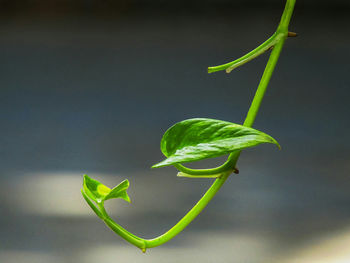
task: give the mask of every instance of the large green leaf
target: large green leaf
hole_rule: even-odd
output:
[[[271,143],[275,144],[279,147],[277,141],[270,136],[258,130],[229,122],[211,119],[199,118],[195,118],[182,121],[174,125],[165,132],[161,141],[161,150],[167,159],[153,166],[153,168],[194,161],[221,156],[239,150],[258,145],[262,143]]]

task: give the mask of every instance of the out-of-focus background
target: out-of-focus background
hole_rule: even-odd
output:
[[[2,0],[0,7],[0,263],[17,263],[170,262],[319,263],[350,263],[350,145],[349,141],[350,51],[350,1],[298,1],[290,28],[300,36],[287,41],[254,127],[273,135],[282,144],[282,152],[268,144],[244,151],[239,162],[240,175],[231,177],[207,208],[184,232],[162,247],[151,249],[145,254],[115,235],[94,215],[81,196],[82,174],[86,173],[112,187],[127,178],[131,183],[129,193],[133,201],[131,205],[121,200],[108,201],[108,210],[118,222],[137,235],[150,238],[161,234],[172,226],[188,211],[207,189],[213,181],[178,178],[174,168],[151,170],[150,166],[163,158],[159,148],[160,139],[165,130],[176,122],[193,117],[209,117],[241,123],[245,116],[268,57],[267,53],[229,74],[222,73],[206,74],[206,67],[227,62],[254,48],[274,33],[285,3],[281,0],[205,0],[168,1],[152,0]],[[201,162],[199,167],[218,165],[224,159],[220,158],[211,161]]]

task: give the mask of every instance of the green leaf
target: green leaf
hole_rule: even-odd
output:
[[[121,198],[130,203],[131,202],[130,198],[127,193],[126,191],[129,187],[129,181],[127,180],[125,180],[111,190],[109,194],[105,197],[105,200],[107,200],[115,198]]]
[[[88,197],[97,202],[102,202],[106,196],[110,193],[111,189],[104,185],[98,181],[91,178],[86,175],[84,175],[84,179],[83,186],[84,191]]]
[[[84,175],[84,177],[83,188],[86,195],[94,201],[98,203],[114,198],[121,198],[127,201],[128,202],[130,202],[130,199],[126,191],[128,189],[129,185],[129,181],[125,180],[122,182],[117,186],[112,189],[104,185],[98,181],[91,178],[86,175]]]
[[[276,140],[270,136],[258,130],[229,122],[211,119],[199,118],[195,118],[182,121],[174,125],[165,132],[161,141],[161,150],[167,158],[163,161],[152,166],[153,168],[194,161],[221,156],[239,150],[258,145],[262,143],[272,143],[280,147]]]

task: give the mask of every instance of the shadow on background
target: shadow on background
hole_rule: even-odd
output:
[[[12,263],[124,261],[135,262],[333,262],[349,262],[350,229],[349,132],[349,65],[350,55],[349,16],[350,6],[348,1],[299,1],[290,28],[300,34],[299,38],[288,40],[254,127],[275,136],[282,146],[282,152],[271,146],[263,146],[244,152],[239,162],[240,175],[231,178],[207,208],[183,233],[162,247],[149,250],[145,255],[113,234],[92,214],[80,195],[82,174],[87,173],[113,187],[127,177],[131,183],[130,195],[133,200],[132,205],[116,201],[110,202],[109,207],[117,221],[133,232],[145,237],[153,237],[166,231],[186,213],[211,184],[210,180],[194,180],[177,178],[173,168],[150,170],[150,166],[163,158],[159,149],[159,142],[164,131],[175,122],[191,117],[208,117],[242,123],[267,59],[265,55],[227,75],[221,72],[208,75],[205,67],[229,61],[254,48],[275,31],[283,6],[283,1],[123,1],[1,1],[0,46],[0,123],[0,190],[0,262]],[[220,160],[205,162],[209,165],[219,164]]]

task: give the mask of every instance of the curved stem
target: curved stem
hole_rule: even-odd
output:
[[[108,214],[104,207],[104,203],[102,202],[98,204],[99,208],[102,215],[101,219],[105,222],[105,224],[109,227],[117,234],[125,239],[125,240],[139,248],[143,250],[145,250],[146,246],[145,245],[145,240],[131,233],[125,229],[115,222],[113,220]]]
[[[146,248],[150,248],[154,247],[159,246],[167,242],[178,234],[191,223],[206,206],[212,199],[226,181],[230,173],[225,173],[220,178],[216,179],[212,185],[208,190],[192,209],[176,224],[173,227],[163,234],[155,238],[151,239],[144,239],[136,236],[132,234],[116,223],[112,220],[104,209],[104,208],[100,206],[101,212],[105,215],[104,222],[116,233],[129,242],[143,250],[145,252]]]
[[[81,190],[81,194],[82,192],[83,197],[90,207],[95,213],[99,218],[103,219],[103,215],[102,214],[96,207],[93,203],[85,193],[82,188]]]
[[[146,240],[147,247],[155,247],[161,245],[165,243],[174,237],[178,234],[190,224],[207,205],[212,199],[222,186],[225,182],[230,174],[231,173],[226,173],[220,178],[216,179],[212,185],[199,201],[196,204],[180,221],[164,234],[156,238],[152,239]]]
[[[268,39],[263,43],[256,48],[245,55],[233,61],[222,65],[210,67],[208,67],[208,73],[211,73],[223,70],[226,70],[227,73],[229,73],[234,69],[252,60],[265,52],[270,48],[276,43],[276,33],[275,33]]]
[[[222,173],[215,174],[199,175],[195,175],[187,174],[182,172],[178,172],[177,175],[177,177],[195,178],[218,178],[222,176]]]
[[[232,166],[233,168],[234,166],[230,160],[228,160],[222,165],[214,168],[208,169],[193,169],[186,167],[181,164],[174,164],[174,168],[175,166],[179,171],[184,173],[187,174],[196,176],[203,175],[213,175],[228,171],[228,170],[232,170]],[[233,172],[235,170],[234,168]]]
[[[246,126],[251,127],[254,122],[259,109],[263,98],[272,75],[280,55],[283,46],[286,39],[288,35],[288,27],[295,4],[295,0],[288,0],[285,7],[280,23],[276,31],[278,40],[277,44],[274,47],[272,51],[259,84],[259,85],[243,125]]]
[[[258,88],[255,95],[249,110],[246,118],[243,125],[246,126],[251,127],[253,124],[255,120],[267,87],[277,62],[284,43],[285,39],[283,36],[275,46],[271,54],[266,67],[265,69]]]
[[[178,234],[191,223],[213,198],[225,182],[235,167],[239,157],[240,151],[231,153],[226,163],[219,167],[211,169],[194,170],[178,164],[175,166],[181,171],[190,174],[192,172],[203,175],[203,171],[212,173],[214,171],[221,171],[221,169],[226,169],[222,176],[216,179],[212,185],[197,203],[180,221],[165,233],[153,239],[144,239],[136,236],[126,230],[111,219],[104,208],[103,203],[99,203],[100,212],[92,205],[93,210],[96,212],[113,231],[122,237],[127,241],[142,249],[145,253],[147,247],[148,248],[159,246],[167,242]],[[295,4],[295,0],[287,0],[287,2],[280,23],[274,36],[276,43],[270,56],[248,113],[243,125],[248,127],[252,127],[259,109],[267,87],[275,67],[286,38],[288,34],[288,27]]]

